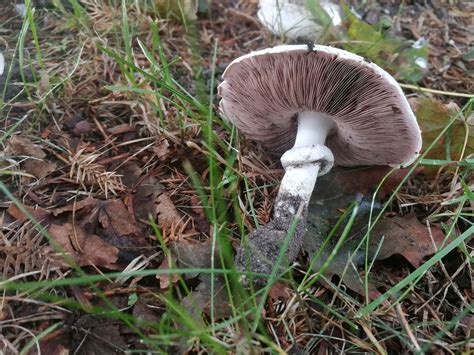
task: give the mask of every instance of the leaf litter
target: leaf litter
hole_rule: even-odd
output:
[[[381,181],[381,177],[388,172],[388,168],[380,167],[353,171],[340,168],[320,179],[321,187],[317,187],[309,206],[308,217],[308,230],[304,238],[303,250],[307,252],[310,260],[316,259],[312,265],[315,272],[319,272],[332,253],[346,225],[347,220],[343,222],[329,242],[325,245],[326,238],[342,214],[341,209],[356,200],[360,201],[359,212],[346,240],[324,271],[325,276],[330,277],[334,275],[338,276],[346,286],[360,294],[365,295],[365,286],[358,270],[364,266],[367,258],[369,265],[375,260],[382,260],[394,255],[402,255],[414,268],[418,267],[424,258],[435,253],[437,249],[445,239],[444,233],[438,227],[433,226],[429,229],[420,222],[414,214],[383,218],[375,224],[369,234],[368,250],[363,239],[368,231],[369,221],[378,215],[381,209],[380,197],[374,196],[375,182]],[[387,181],[387,186],[379,191],[379,195],[386,196],[404,177],[407,171],[400,170]],[[369,288],[369,298],[374,299],[380,295],[375,286],[370,283]],[[367,193],[355,193],[354,188]],[[354,186],[347,184],[348,181],[354,181]],[[380,178],[373,179],[374,175]]]

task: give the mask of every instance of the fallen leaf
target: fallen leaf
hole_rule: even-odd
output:
[[[46,155],[42,148],[38,145],[33,143],[28,139],[17,135],[13,135],[9,140],[9,144],[11,149],[14,154],[19,155],[41,159],[46,158]]]
[[[157,324],[160,320],[159,316],[153,309],[153,307],[150,307],[150,304],[157,303],[155,299],[141,295],[136,302],[133,307],[133,315],[136,319]]]
[[[59,208],[53,209],[52,212],[55,215],[53,216],[57,216],[62,213],[67,212],[78,211],[88,207],[90,208],[96,206],[98,202],[99,201],[91,197],[88,197],[84,199],[67,205]]]
[[[393,168],[386,166],[373,166],[353,169],[341,168],[335,170],[331,177],[337,185],[340,188],[346,193],[360,193],[364,195],[371,191],[376,189],[383,179]],[[406,176],[410,169],[408,168],[394,170],[386,179],[379,189],[377,196],[382,199],[390,195]],[[422,167],[417,167],[411,175],[411,177],[415,176],[425,169]]]
[[[142,221],[148,221],[150,217],[156,218],[157,210],[155,204],[158,198],[164,190],[164,186],[154,177],[149,177],[139,185],[136,188],[136,192],[133,196],[133,207],[135,216],[137,220]]]
[[[70,355],[70,349],[63,344],[67,342],[66,337],[61,330],[57,332],[53,333],[54,337],[49,336],[41,339],[39,345],[41,351],[39,354],[36,347],[33,347],[28,353],[28,355],[52,354],[57,355]]]
[[[215,319],[225,318],[232,315],[232,309],[228,290],[222,277],[214,276],[214,293],[211,295],[211,275],[207,274],[203,277],[201,277],[201,282],[196,289],[182,300],[182,304],[191,315],[192,315],[196,322],[201,322],[200,314],[205,313],[209,318],[213,313]],[[211,312],[212,307],[214,307],[213,312]],[[212,297],[213,302],[210,301]]]
[[[167,288],[172,284],[174,284],[179,281],[180,276],[177,274],[159,274],[155,276],[159,280],[161,289],[165,289]],[[170,268],[170,257],[165,257],[163,261],[159,267],[159,270],[169,270]],[[176,257],[172,256],[171,255],[171,259],[174,265],[176,265]]]
[[[122,176],[122,181],[124,185],[130,188],[134,188],[139,182],[140,177],[143,173],[143,169],[134,161],[130,161],[122,165],[116,169],[117,173]],[[146,181],[141,183],[145,185],[147,180],[152,179],[152,177],[146,179]]]
[[[116,235],[122,236],[125,235],[138,235],[141,231],[136,222],[133,216],[126,208],[123,202],[118,199],[111,199],[99,203],[99,220],[104,229],[112,229]]]
[[[157,10],[160,15],[166,18],[172,18],[176,19],[180,21],[193,20],[197,19],[198,0],[155,0]]]
[[[96,235],[86,233],[82,227],[68,223],[61,225],[52,225],[49,229],[49,233],[51,236],[68,255],[80,266],[85,266],[94,265],[100,267],[105,267],[111,269],[117,269],[117,265],[115,265],[118,257],[118,249],[115,247],[108,244]]]
[[[292,295],[290,291],[290,290],[286,284],[280,281],[278,281],[271,286],[268,296],[272,299],[276,301],[279,300],[283,300],[287,301],[287,300],[291,299]]]
[[[434,226],[431,227],[431,234],[424,224],[421,224],[414,214],[401,217],[385,218],[378,222],[374,227],[370,242],[371,254],[375,251],[384,235],[384,240],[376,260],[382,260],[396,254],[401,255],[415,267],[419,266],[424,258],[435,253],[445,238],[443,232],[438,228]]]
[[[402,255],[415,267],[419,266],[425,257],[435,253],[438,247],[444,239],[444,234],[435,226],[431,226],[431,232],[413,215],[407,215],[402,217],[386,218],[379,221],[374,227],[370,235],[368,252],[369,260],[373,259],[383,237],[383,243],[375,260],[382,260],[396,254]],[[309,255],[311,262],[319,254],[318,258],[313,262],[313,269],[316,273],[321,269],[333,251],[345,224],[343,223],[328,244],[323,249],[323,243],[330,231],[341,215],[338,209],[345,200],[347,204],[351,202],[351,198],[343,194],[331,200],[324,200],[328,204],[310,204],[307,224],[308,232],[304,235],[303,248]],[[365,294],[365,288],[364,283],[359,273],[358,268],[364,265],[366,254],[364,248],[355,253],[356,248],[366,233],[371,206],[370,199],[363,199],[359,209],[359,213],[351,229],[350,234],[323,273],[328,277],[336,275],[341,279],[347,287],[360,294]],[[368,283],[369,299],[377,298],[380,294],[372,283]],[[375,204],[373,213],[377,213],[381,205]],[[368,208],[363,206],[368,203]]]
[[[27,159],[26,161],[22,162],[21,166],[23,171],[29,174],[34,176],[39,179],[46,177],[50,173],[56,170],[56,163],[45,160]]]
[[[134,127],[133,127],[126,123],[122,124],[121,124],[108,129],[109,133],[113,135],[123,134],[124,133],[131,132],[135,131]]]
[[[68,334],[70,339],[70,345],[78,355],[92,355],[115,354],[121,354],[125,352],[127,348],[127,343],[120,331],[121,329],[120,322],[106,317],[91,315],[83,315],[73,323],[71,327],[67,328],[69,330]]]
[[[423,145],[424,151],[428,147],[441,132],[452,118],[459,113],[459,107],[451,102],[446,104],[442,102],[426,98],[419,99],[411,99],[410,103],[416,114],[417,120],[422,131]],[[429,152],[426,157],[428,159],[456,160],[457,161],[463,148],[466,137],[466,129],[462,115],[454,122],[451,127],[435,145]],[[474,126],[467,123],[468,131],[467,147],[465,148],[464,157],[474,153]],[[449,156],[446,155],[449,150]]]
[[[36,221],[41,222],[47,219],[50,215],[48,211],[40,207],[35,208],[35,207],[25,205],[21,205]],[[11,203],[6,211],[17,220],[22,223],[30,219],[15,203]]]
[[[165,160],[166,157],[172,153],[169,147],[170,146],[168,140],[164,139],[161,142],[153,147],[153,151],[156,155],[159,160],[161,161]]]
[[[45,160],[46,154],[40,146],[31,142],[29,139],[15,135],[9,139],[9,147],[13,154],[26,157],[26,160],[21,162],[21,167],[23,171],[39,179],[43,178],[56,169],[56,163]]]
[[[163,193],[157,197],[156,213],[157,217],[159,226],[164,229],[169,229],[177,226],[182,222],[182,218],[176,208],[174,204],[166,193]]]
[[[208,239],[203,242],[192,239],[184,238],[171,244],[171,252],[175,257],[180,267],[193,269],[194,268],[211,268],[212,244],[212,240]],[[218,257],[216,257],[214,266],[218,268]],[[197,274],[192,275],[187,275],[194,278]]]
[[[89,134],[97,130],[96,126],[92,123],[88,121],[84,120],[83,120],[76,123],[73,130],[73,133],[79,136]]]

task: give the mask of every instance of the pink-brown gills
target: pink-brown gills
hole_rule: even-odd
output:
[[[393,78],[376,65],[364,62],[362,58],[342,50],[321,46],[315,46],[316,50],[308,51],[302,46],[283,46],[242,57],[236,60],[229,66],[224,74],[224,81],[219,88],[222,114],[236,126],[247,138],[257,141],[275,154],[280,154],[291,148],[294,142],[298,123],[297,118],[300,112],[314,111],[329,116],[334,122],[336,127],[327,138],[326,144],[333,152],[336,164],[345,166],[364,165],[391,165],[411,163],[418,154],[421,147],[420,131],[415,118],[400,88]]]

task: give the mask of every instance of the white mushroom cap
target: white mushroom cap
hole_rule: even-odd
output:
[[[0,76],[2,75],[4,71],[5,63],[4,57],[1,51],[0,53]]]
[[[315,22],[312,14],[304,5],[306,0],[260,0],[257,15],[260,21],[269,31],[278,36],[283,35],[291,39],[303,38],[310,40],[318,40],[324,28],[319,24]],[[339,5],[333,3],[329,1],[320,1],[319,4],[331,19],[334,26],[338,26],[342,22]]]

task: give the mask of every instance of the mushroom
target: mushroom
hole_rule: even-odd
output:
[[[3,75],[5,64],[4,56],[3,55],[1,51],[0,52],[0,76]]]
[[[260,143],[270,152],[281,156],[281,162],[285,171],[275,203],[273,219],[266,225],[250,233],[247,248],[240,247],[235,258],[238,270],[249,270],[259,273],[270,274],[297,211],[302,206],[301,217],[286,251],[288,261],[294,260],[299,253],[305,228],[307,207],[318,175],[326,174],[334,164],[343,166],[376,165],[407,166],[418,157],[421,146],[421,133],[415,117],[399,85],[392,76],[375,64],[355,54],[336,48],[319,45],[283,45],[250,53],[234,60],[226,69],[219,90],[221,115],[233,124],[245,137]]]
[[[323,24],[318,24],[310,10],[306,8],[305,4],[307,0],[260,0],[257,15],[260,22],[270,31],[274,34],[279,36],[283,35],[291,39],[303,38],[309,40],[318,40],[324,28]],[[333,26],[339,26],[342,22],[340,5],[327,1],[319,1],[318,6],[330,19]]]

